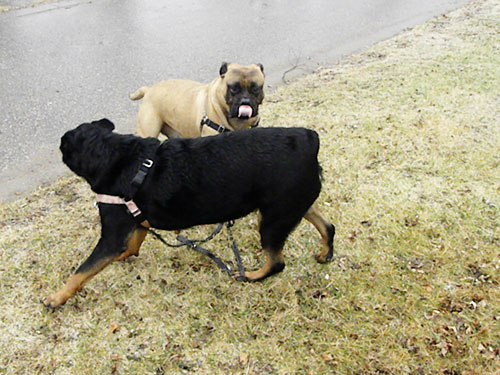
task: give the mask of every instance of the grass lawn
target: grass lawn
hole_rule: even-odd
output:
[[[284,251],[286,266],[284,272],[261,283],[240,283],[225,276],[209,259],[185,249],[167,249],[152,237],[145,240],[140,256],[109,266],[63,306],[53,311],[43,307],[39,300],[58,289],[95,246],[100,230],[92,193],[84,181],[70,176],[0,208],[0,374],[419,374],[499,374],[500,352],[500,219],[500,1],[483,0],[430,21],[348,59],[281,88],[269,95],[262,111],[264,126],[303,126],[315,129],[321,136],[320,160],[325,173],[319,207],[337,227],[336,255],[329,265],[316,264],[313,255],[321,245],[317,231],[305,220],[289,238]],[[246,269],[257,269],[264,260],[257,247],[256,214],[237,221],[234,229]],[[232,258],[226,231],[206,246],[228,261]],[[199,237],[212,231],[210,226],[182,232],[189,237]]]

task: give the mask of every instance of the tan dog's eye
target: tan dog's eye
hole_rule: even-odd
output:
[[[238,93],[239,93],[240,89],[240,86],[237,84],[233,84],[235,85],[228,85],[228,88],[231,94],[234,95]]]
[[[262,91],[262,87],[260,86],[256,86],[252,85],[250,90],[251,90],[252,93],[256,95],[260,93]]]

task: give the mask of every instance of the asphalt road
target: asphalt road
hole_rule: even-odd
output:
[[[0,201],[8,201],[28,193],[42,183],[52,181],[67,170],[61,162],[58,147],[60,137],[67,130],[83,122],[106,117],[114,121],[120,132],[134,132],[137,103],[128,100],[128,94],[141,86],[169,78],[186,78],[207,82],[216,77],[221,61],[233,61],[245,64],[257,62],[264,64],[269,90],[281,83],[283,72],[297,65],[287,78],[309,73],[320,65],[327,65],[440,14],[466,4],[470,0],[359,0],[355,1],[335,0],[288,1],[254,0],[189,0],[185,1],[135,0],[63,0],[53,3],[0,13]]]

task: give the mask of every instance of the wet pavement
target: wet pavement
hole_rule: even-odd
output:
[[[308,73],[321,65],[328,65],[441,13],[454,9],[469,2],[465,0],[351,1],[326,0],[308,1],[236,1],[192,0],[188,1],[102,0],[98,1],[78,0],[47,1],[34,7],[30,0],[0,0],[0,10],[10,7],[20,8],[0,13],[0,159],[0,201],[11,200],[34,189],[42,182],[52,181],[66,171],[58,151],[59,138],[65,131],[83,122],[106,117],[112,120],[121,132],[134,132],[137,103],[128,100],[128,94],[141,86],[169,78],[184,78],[207,82],[216,77],[221,61],[233,61],[245,64],[258,62],[264,65],[268,85],[273,86],[280,84],[283,73],[291,67],[298,65],[286,78]]]

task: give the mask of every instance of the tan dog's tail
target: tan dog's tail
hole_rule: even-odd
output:
[[[128,95],[131,100],[138,100],[143,98],[146,92],[150,87],[148,86],[144,86],[140,88],[135,92]]]

